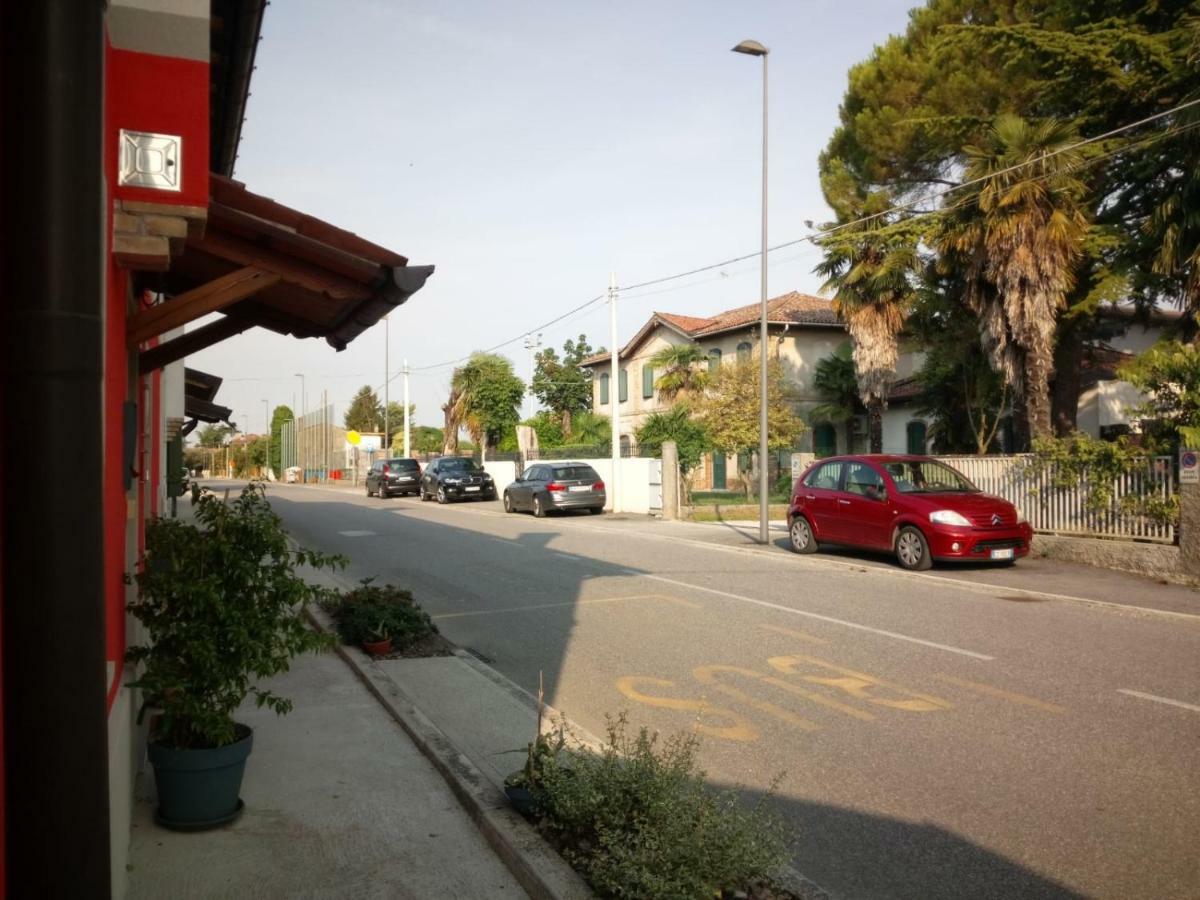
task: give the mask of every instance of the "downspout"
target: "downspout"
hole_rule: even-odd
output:
[[[2,553],[2,622],[6,895],[10,897],[108,897],[111,889],[109,824],[102,500],[104,437],[102,408],[104,273],[106,260],[103,166],[103,1],[41,0],[4,4],[0,32],[0,99],[6,136],[0,161],[0,187],[5,209],[21,213],[8,221],[0,252],[6,287],[0,322],[0,402],[4,439],[0,454],[0,515],[5,526]],[[28,441],[35,438],[40,446],[71,454],[71,478],[52,477],[31,463]]]

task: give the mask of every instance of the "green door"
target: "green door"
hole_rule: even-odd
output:
[[[713,464],[712,490],[725,490],[727,485],[726,478],[726,458],[724,453],[713,452],[712,456]]]

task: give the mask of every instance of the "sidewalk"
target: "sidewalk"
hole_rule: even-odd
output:
[[[150,767],[139,776],[130,855],[130,898],[315,898],[338,897],[381,898],[524,898],[528,896],[476,827],[445,780],[341,658],[332,653],[295,659],[292,671],[274,680],[272,685],[296,704],[291,714],[281,717],[248,704],[237,717],[254,728],[254,749],[248,762],[242,793],[247,809],[237,822],[215,831],[187,834],[164,830],[152,822],[154,787]]]

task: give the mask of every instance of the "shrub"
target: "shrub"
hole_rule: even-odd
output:
[[[343,643],[355,645],[387,635],[392,638],[394,649],[400,650],[436,632],[437,628],[428,615],[414,600],[410,592],[393,585],[376,586],[371,583],[372,579],[364,579],[359,587],[343,594],[325,607],[336,620],[338,634]]]
[[[687,900],[745,889],[778,869],[789,857],[790,834],[780,817],[765,807],[766,797],[750,809],[743,808],[734,790],[715,792],[706,786],[704,772],[697,769],[697,738],[684,733],[661,740],[645,728],[630,738],[624,715],[608,719],[607,742],[599,754],[561,753],[539,758],[540,788],[537,794],[539,827],[602,896],[643,900]]]

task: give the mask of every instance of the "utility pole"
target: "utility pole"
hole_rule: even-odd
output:
[[[301,408],[302,412],[299,418],[299,425],[297,429],[298,441],[298,461],[302,470],[301,477],[302,484],[307,482],[307,472],[308,440],[304,433],[305,419],[307,414],[305,384],[305,379],[303,373],[296,373],[296,377],[301,379]]]
[[[269,480],[271,468],[270,452],[271,434],[271,426],[269,410],[269,401],[264,397],[262,401],[264,405],[264,415],[266,439],[266,454],[265,467],[266,473],[265,477]]]
[[[610,370],[611,432],[611,450],[612,470],[609,488],[611,510],[615,513],[620,511],[619,495],[620,441],[620,410],[618,324],[617,307],[618,293],[615,272],[610,272],[609,298],[611,334]]]
[[[526,336],[524,344],[530,355],[530,371],[529,388],[527,404],[527,418],[533,418],[533,382],[535,367],[535,361],[536,351],[542,346],[542,333],[538,333],[535,338],[531,335]]]
[[[389,392],[390,380],[389,357],[389,316],[384,315],[383,319],[385,326],[385,373],[384,390],[384,443],[385,457],[391,455],[391,447],[389,421]]]
[[[403,454],[406,458],[411,456],[410,447],[410,411],[409,388],[409,368],[407,358],[403,359],[403,430],[404,434],[403,441]]]

